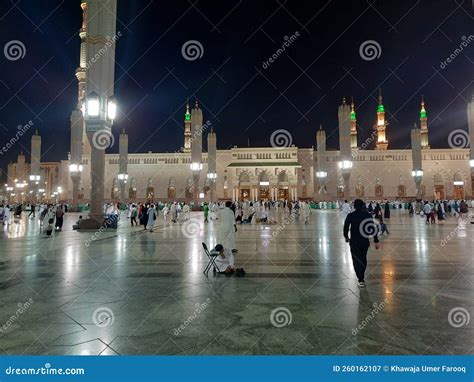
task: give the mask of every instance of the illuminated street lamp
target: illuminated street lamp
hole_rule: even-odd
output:
[[[327,176],[327,172],[325,171],[317,171],[316,173],[316,177],[322,179],[322,178],[326,178]]]
[[[422,178],[423,176],[423,170],[412,170],[412,177],[417,178]]]
[[[192,162],[194,163],[191,163],[190,167],[192,171],[198,172],[202,170],[202,163],[196,162]]]
[[[86,97],[85,106],[85,117],[96,118],[98,118],[100,114],[100,98],[98,94],[94,92],[92,92]]]
[[[112,121],[116,118],[117,108],[116,98],[113,96],[109,98],[107,105],[107,117]]]
[[[71,174],[75,174],[80,173],[83,171],[83,165],[81,164],[70,164],[69,166],[69,170]]]
[[[351,169],[353,165],[352,161],[348,160],[343,160],[338,163],[339,168],[343,170],[349,170]]]
[[[208,173],[207,176],[207,178],[211,180],[215,180],[217,177],[217,173]]]

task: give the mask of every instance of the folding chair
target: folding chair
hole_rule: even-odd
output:
[[[219,268],[216,263],[215,261],[216,257],[220,254],[216,253],[213,253],[211,254],[208,249],[207,245],[203,242],[202,244],[204,251],[207,256],[209,260],[209,261],[203,273],[207,276],[210,269],[213,265],[217,270],[219,272],[220,272]]]

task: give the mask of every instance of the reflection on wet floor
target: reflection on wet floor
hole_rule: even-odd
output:
[[[204,223],[202,213],[193,213],[192,218],[201,221],[193,237],[185,237],[182,225],[160,220],[154,233],[143,231],[142,227],[130,227],[127,219],[122,218],[116,231],[94,232],[71,231],[78,214],[66,214],[63,232],[55,232],[49,240],[41,231],[38,220],[25,217],[2,228],[0,252],[0,323],[11,322],[10,318],[17,315],[18,306],[31,298],[34,302],[21,312],[15,322],[0,334],[0,351],[5,354],[361,354],[458,354],[471,352],[473,347],[472,324],[456,328],[450,324],[449,317],[453,309],[463,309],[473,314],[473,224],[458,230],[456,219],[450,218],[443,224],[425,225],[423,219],[394,211],[389,222],[390,235],[381,238],[381,250],[369,249],[366,290],[357,289],[349,247],[342,237],[342,216],[336,211],[314,211],[307,226],[298,219],[293,223],[282,226],[284,215],[277,214],[280,225],[242,225],[236,235],[237,263],[247,271],[246,278],[204,276],[202,272],[208,261],[200,244],[205,241],[210,248],[216,244],[216,222]],[[278,328],[271,320],[272,312],[283,308],[291,315],[290,324]],[[196,307],[209,299],[210,303],[196,315]],[[190,322],[177,336],[176,331],[184,322]]]

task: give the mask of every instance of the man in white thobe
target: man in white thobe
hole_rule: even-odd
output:
[[[157,211],[154,205],[152,204],[148,210],[147,212],[148,216],[147,228],[152,232],[155,225],[155,223],[157,219]]]
[[[351,208],[347,200],[345,200],[343,204],[341,206],[341,211],[343,215],[344,218],[344,220],[351,211]]]
[[[236,232],[235,218],[234,214],[230,207],[232,204],[229,200],[226,204],[225,208],[220,211],[219,225],[218,234],[218,238],[217,243],[222,244],[225,249],[231,250],[235,249],[235,230]]]

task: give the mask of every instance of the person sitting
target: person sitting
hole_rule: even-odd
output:
[[[235,260],[233,251],[229,249],[225,249],[222,244],[217,244],[212,252],[210,253],[219,255],[215,258],[216,264],[219,269],[219,273],[225,273],[226,275],[230,275],[235,272],[235,267],[234,262]],[[213,272],[218,271],[214,267]]]
[[[239,215],[236,217],[235,222],[241,224],[242,224],[244,219],[243,216],[243,211],[241,211]]]
[[[83,219],[82,215],[80,215],[78,220],[77,220],[76,224],[73,225],[73,230],[75,230],[79,229],[79,227],[80,225],[83,220]]]
[[[242,224],[251,224],[253,216],[255,215],[255,212],[254,212],[250,214],[247,218],[242,220]]]

